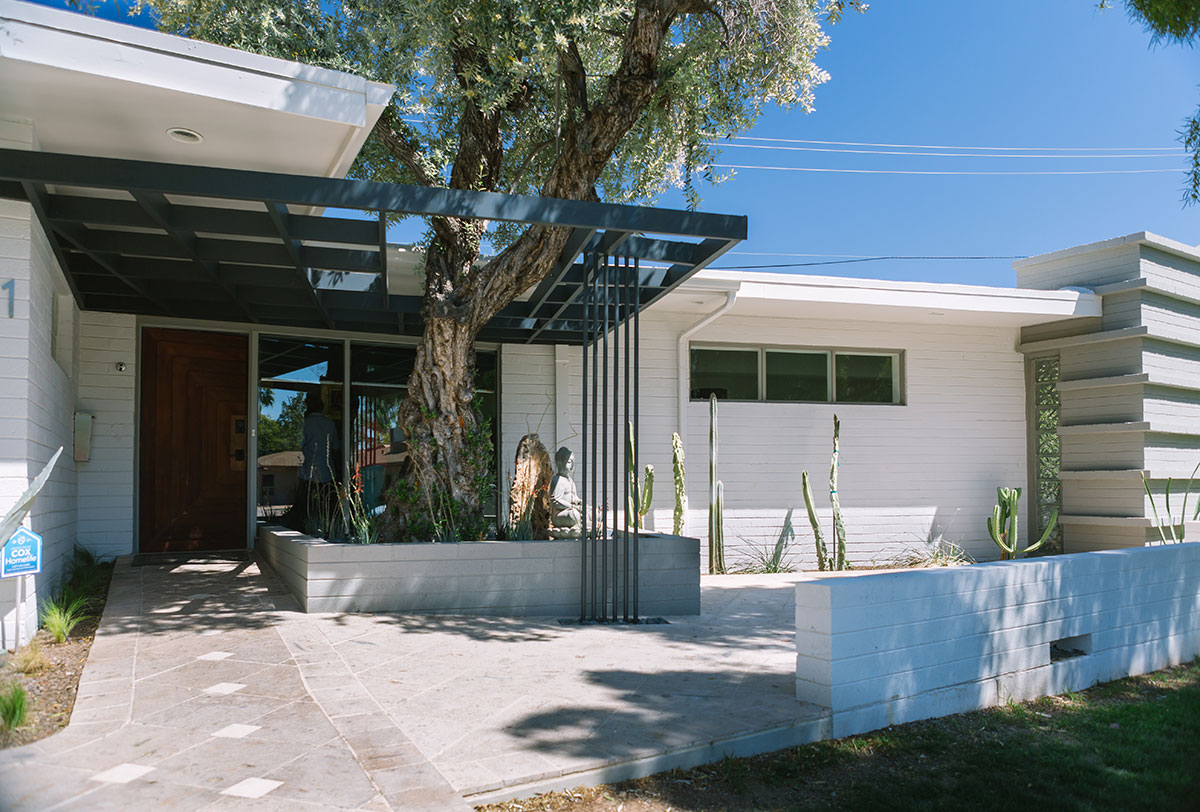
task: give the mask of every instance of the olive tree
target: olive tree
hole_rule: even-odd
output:
[[[811,108],[814,89],[828,78],[814,60],[828,40],[822,26],[837,21],[847,9],[866,10],[858,0],[343,0],[145,0],[163,30],[242,49],[348,71],[396,85],[396,92],[351,171],[356,177],[429,186],[616,202],[648,201],[670,187],[681,187],[694,203],[693,176],[706,175],[716,148],[709,144],[751,126],[765,106]],[[464,537],[478,533],[487,460],[478,441],[478,418],[472,407],[474,348],[477,333],[496,313],[546,276],[566,243],[567,229],[540,225],[523,228],[450,217],[428,217],[422,311],[424,328],[401,417],[409,436],[414,482],[398,506],[401,531],[412,534],[432,521],[457,525]]]

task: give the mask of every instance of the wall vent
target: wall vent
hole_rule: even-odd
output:
[[[1077,636],[1069,637],[1053,641],[1049,644],[1051,662],[1057,661],[1090,654],[1092,649],[1091,633]]]

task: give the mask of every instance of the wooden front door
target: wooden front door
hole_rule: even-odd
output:
[[[244,335],[151,328],[145,328],[142,335],[140,445],[140,506],[139,549],[142,553],[238,549],[247,547],[248,391],[248,339]]]

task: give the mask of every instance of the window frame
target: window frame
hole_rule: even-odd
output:
[[[733,399],[718,399],[732,403],[754,403],[867,406],[907,406],[906,377],[906,355],[905,350],[873,347],[798,345],[698,341],[688,343],[687,389],[689,394],[689,402],[707,402],[707,398],[691,398],[691,363],[693,350],[758,351],[758,396],[756,400]],[[766,374],[766,352],[778,352],[804,354],[825,354],[827,359],[827,400],[768,400],[766,396],[767,387]],[[837,355],[850,355],[893,358],[892,371],[893,401],[887,402],[841,401],[837,399],[836,387]]]

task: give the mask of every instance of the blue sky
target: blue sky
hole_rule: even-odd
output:
[[[831,31],[832,45],[818,60],[833,78],[817,90],[815,113],[770,111],[748,135],[759,138],[1005,148],[1177,148],[1176,131],[1200,103],[1200,49],[1150,44],[1150,37],[1118,7],[1099,11],[1096,0],[1013,0],[1000,4],[951,0],[878,0],[865,15],[851,14]],[[817,173],[741,169],[733,179],[717,187],[701,186],[704,210],[747,214],[751,238],[719,263],[719,267],[835,260],[839,257],[790,257],[783,254],[862,255],[1029,255],[1147,229],[1190,244],[1200,243],[1200,207],[1182,208],[1182,174],[960,176]],[[1079,171],[1183,167],[1184,158],[1000,158],[924,157],[727,148],[722,164],[921,171]],[[1010,259],[979,261],[885,261],[798,268],[791,272],[1001,285],[1014,284]],[[401,225],[393,237],[411,240],[420,228]],[[96,9],[102,16],[122,19],[109,0]],[[670,193],[659,203],[682,207],[682,196]],[[761,141],[764,146],[823,146]],[[875,149],[832,145],[836,149]]]

